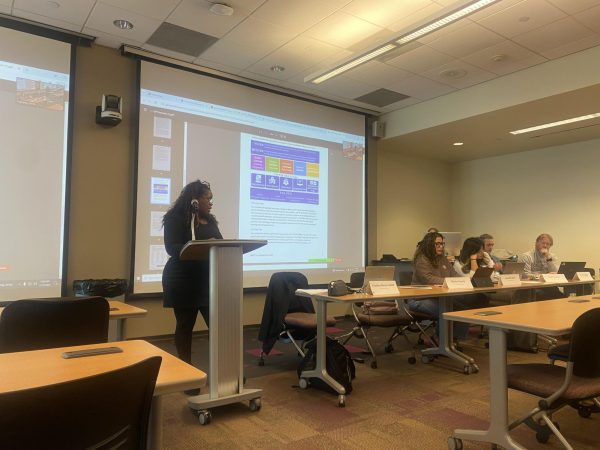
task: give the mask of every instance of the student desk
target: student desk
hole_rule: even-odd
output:
[[[327,296],[327,290],[319,289],[297,290],[296,294],[300,296],[309,297],[316,302],[317,323],[316,366],[314,370],[303,372],[300,377],[306,379],[314,377],[322,379],[338,393],[338,406],[345,406],[345,389],[330,376],[326,370],[325,348],[326,334],[327,302],[347,303],[399,299],[439,298],[439,309],[438,322],[439,326],[438,347],[425,349],[421,352],[425,360],[437,355],[447,356],[462,365],[466,374],[476,373],[478,369],[473,358],[457,350],[454,345],[452,329],[445,314],[452,311],[452,296],[476,293],[486,293],[502,291],[524,290],[532,290],[538,287],[558,286],[591,284],[590,282],[573,281],[560,284],[537,282],[524,282],[521,286],[462,289],[449,289],[437,286],[432,286],[426,289],[414,288],[406,286],[399,286],[399,294],[387,295],[372,295],[361,293],[355,293],[337,297]]]
[[[506,333],[509,329],[555,336],[567,334],[571,330],[573,323],[580,315],[589,310],[600,307],[600,300],[591,296],[585,296],[510,305],[444,313],[445,319],[477,324],[489,327],[490,349],[490,424],[488,430],[455,430],[453,436],[449,438],[449,448],[455,448],[454,438],[494,443],[508,449],[524,449],[509,436],[508,409]],[[488,316],[477,315],[482,311],[496,311],[502,313]]]
[[[114,327],[112,321],[109,325],[109,341],[118,341],[123,339],[123,323],[126,318],[144,317],[148,312],[144,309],[133,306],[133,305],[124,303],[119,301],[109,300],[109,319],[114,322]],[[0,307],[0,316],[4,308],[5,307]]]
[[[161,356],[162,360],[155,388],[150,419],[148,442],[148,449],[162,449],[162,422],[161,399],[163,395],[205,386],[207,377],[205,373],[147,342],[142,340],[133,340],[107,343],[0,354],[0,393],[31,388],[64,382],[95,375],[135,363],[152,356]],[[66,351],[94,348],[110,347],[119,346],[124,352],[68,359],[61,358],[62,353]]]

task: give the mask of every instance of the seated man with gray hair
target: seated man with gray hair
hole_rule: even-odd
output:
[[[542,233],[536,239],[534,249],[519,255],[518,261],[525,263],[524,273],[535,279],[539,278],[541,274],[554,273],[558,271],[560,264],[555,254],[549,251],[553,244],[553,240],[552,236],[546,233]],[[542,300],[560,298],[566,296],[556,287],[548,287],[535,290],[535,296],[536,300]]]

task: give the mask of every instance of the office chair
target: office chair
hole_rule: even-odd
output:
[[[407,336],[407,332],[417,333],[419,337],[426,336],[425,329],[420,325],[419,320],[426,320],[430,318],[409,312],[404,303],[397,300],[353,303],[351,308],[355,324],[351,332],[338,337],[344,345],[353,337],[364,338],[368,351],[372,355],[371,368],[377,368],[377,357],[368,336],[368,330],[372,327],[393,328],[393,332],[387,340],[384,349],[386,353],[391,353],[393,349],[393,340],[402,335],[413,350],[412,356],[408,357],[408,362],[413,365],[416,361],[416,346],[411,343]],[[356,272],[351,275],[350,286],[355,288],[364,286],[364,272]]]
[[[162,357],[156,356],[119,369],[67,382],[0,394],[0,410],[11,413],[0,414],[0,440],[3,448],[16,450],[21,449],[33,450],[106,449],[146,449],[151,404]]]
[[[272,275],[269,283],[258,338],[263,344],[258,364],[263,366],[266,358],[278,340],[291,342],[302,357],[305,355],[304,348],[296,341],[301,340],[306,342],[315,337],[317,324],[317,319],[311,298],[297,296],[294,291],[308,288],[308,282],[306,276],[298,272],[277,272]],[[335,320],[327,318],[327,326],[335,326]]]
[[[573,325],[571,342],[569,348],[566,367],[538,363],[509,365],[507,369],[508,384],[509,388],[541,397],[538,406],[523,417],[512,423],[509,428],[512,429],[524,422],[535,431],[538,442],[546,443],[553,432],[567,449],[573,449],[558,429],[558,424],[552,421],[552,415],[558,410],[568,404],[585,401],[591,401],[600,395],[600,348],[597,331],[600,326],[600,307],[588,311],[577,318]]]
[[[0,353],[4,353],[107,342],[108,338],[109,304],[104,297],[67,297],[58,299],[28,299],[15,301],[8,305],[0,316]]]

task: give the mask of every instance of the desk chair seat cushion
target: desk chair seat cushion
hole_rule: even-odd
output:
[[[289,313],[285,315],[284,320],[285,323],[288,328],[294,328],[317,329],[317,318],[316,314],[310,313],[295,312],[293,313]],[[334,318],[327,318],[326,325],[329,326],[334,326],[336,322]]]
[[[569,350],[569,343],[563,344],[551,347],[548,351],[548,358],[555,360],[566,361],[568,360]]]
[[[508,387],[514,389],[534,395],[542,398],[546,398],[558,391],[564,382],[565,378],[565,367],[540,363],[538,364],[520,364],[510,365],[507,367]],[[569,386],[559,400],[566,401],[590,398],[596,397],[600,395],[600,378],[589,378],[579,377],[574,375]]]
[[[364,326],[391,327],[395,327],[409,325],[412,321],[408,315],[396,314],[370,314],[358,313],[357,316],[359,323]]]

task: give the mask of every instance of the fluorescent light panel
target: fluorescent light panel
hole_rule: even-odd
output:
[[[314,84],[318,84],[379,56],[384,53],[397,48],[397,44],[403,45],[460,19],[490,4],[499,0],[479,0],[449,14],[398,39],[371,52],[352,60],[345,64],[329,71],[311,80],[309,76],[305,81],[309,81]]]
[[[510,131],[510,134],[516,135],[530,132],[548,128],[559,126],[567,124],[581,121],[588,120],[600,117],[600,113],[595,113],[586,115],[572,118],[540,125],[523,129],[512,131]]]

